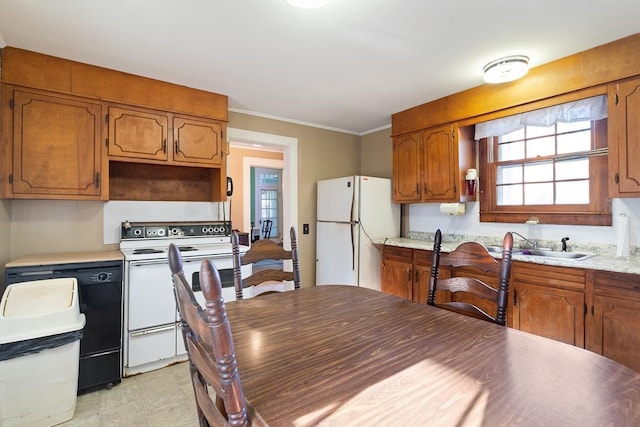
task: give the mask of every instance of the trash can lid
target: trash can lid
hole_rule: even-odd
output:
[[[61,278],[55,279],[41,280],[11,284],[7,287],[0,303],[0,343],[12,342],[58,334],[80,329],[84,326],[85,320],[79,310],[78,297],[78,287],[76,278]]]

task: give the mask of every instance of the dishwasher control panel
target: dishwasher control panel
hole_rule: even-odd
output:
[[[21,267],[10,267],[5,270],[5,281],[6,285],[20,282],[60,278],[76,278],[78,285],[84,285],[100,283],[122,283],[123,277],[123,267],[121,261],[106,262],[71,263],[67,264],[27,266]]]

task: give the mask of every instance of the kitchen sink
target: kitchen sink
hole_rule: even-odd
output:
[[[592,257],[597,254],[591,253],[565,252],[549,250],[531,249],[521,250],[520,254],[523,255],[539,256],[543,257],[552,258],[566,259],[579,261],[580,260],[584,260]]]
[[[597,254],[591,253],[567,252],[556,251],[549,249],[514,249],[512,251],[512,255],[540,256],[541,257],[564,259],[579,261],[591,258]],[[502,247],[490,245],[485,247],[491,253],[502,253]]]
[[[489,246],[484,246],[486,247],[488,252],[493,253],[502,253],[502,246],[498,246],[488,245]],[[518,254],[522,254],[523,250],[517,249],[514,248],[512,251],[512,255]]]

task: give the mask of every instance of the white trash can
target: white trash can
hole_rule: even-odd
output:
[[[85,323],[85,316],[79,311],[77,279],[73,278],[63,278],[17,283],[7,286],[0,303],[0,426],[49,426],[61,423],[73,418],[77,397],[78,372],[80,340]]]

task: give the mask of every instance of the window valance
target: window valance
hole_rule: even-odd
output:
[[[593,97],[587,98],[558,105],[480,123],[475,125],[475,139],[477,140],[488,137],[505,135],[520,129],[526,126],[534,126],[547,127],[560,122],[568,123],[572,122],[588,120],[592,121],[602,119],[607,117],[607,98],[605,94]]]

